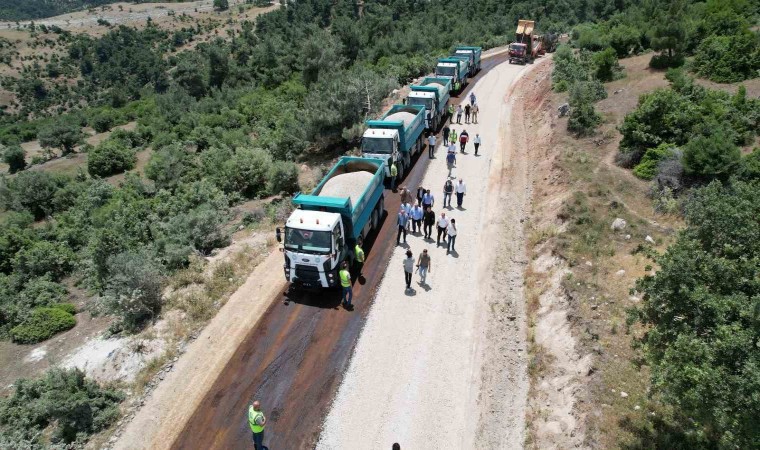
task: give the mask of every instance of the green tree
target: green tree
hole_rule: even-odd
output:
[[[87,168],[89,174],[98,177],[105,177],[132,169],[136,162],[136,156],[134,151],[117,140],[107,139],[88,153]]]
[[[25,158],[26,154],[22,147],[18,145],[12,145],[7,147],[3,151],[3,160],[9,167],[9,172],[12,174],[22,170],[26,168],[26,163]]]
[[[703,40],[697,49],[693,65],[694,69],[699,75],[717,82],[736,82],[757,77],[760,66],[760,36],[750,31],[727,36],[720,36],[712,35]]]
[[[58,120],[40,129],[38,136],[39,141],[41,146],[48,148],[60,148],[64,156],[74,151],[74,147],[82,142],[84,135],[79,125],[69,120]]]
[[[687,175],[709,180],[715,179],[726,180],[737,170],[741,159],[740,149],[734,143],[730,135],[723,130],[719,129],[709,136],[698,136],[687,143],[683,146],[683,160],[684,170]]]
[[[601,124],[602,118],[596,111],[593,104],[587,101],[584,101],[572,107],[568,122],[567,129],[579,137],[591,135],[597,127]]]
[[[654,64],[650,63],[653,67],[661,64],[660,68],[677,66],[683,60],[679,58],[682,52],[686,36],[685,13],[685,0],[661,0],[658,5],[659,9],[655,17],[655,22],[651,45],[654,50],[664,52],[663,56],[667,58],[661,62],[657,62],[656,57],[653,57]]]
[[[218,10],[226,10],[230,7],[229,6],[228,0],[214,0],[213,3],[214,8]]]
[[[710,448],[753,448],[760,439],[757,417],[760,407],[758,367],[760,354],[758,321],[760,317],[760,228],[756,219],[760,216],[760,183],[734,182],[727,186],[715,182],[694,192],[686,207],[687,228],[680,233],[675,242],[657,261],[660,268],[655,275],[643,277],[637,287],[645,293],[638,315],[647,330],[642,339],[644,353],[651,367],[653,389],[678,408],[685,428],[708,439]]]
[[[178,144],[174,144],[163,148],[152,155],[145,169],[145,174],[149,179],[153,180],[158,188],[175,189],[182,180],[182,177],[187,173],[190,168],[191,163],[190,158],[185,149]]]
[[[116,421],[120,415],[119,404],[124,398],[124,394],[118,391],[101,387],[95,382],[86,378],[84,373],[77,369],[69,370],[53,369],[36,379],[20,379],[14,385],[11,395],[0,400],[0,427],[4,435],[16,435],[33,443],[33,447],[45,445],[42,431],[50,426],[52,441],[56,443],[71,443],[77,440],[85,440],[92,434],[104,429]]]
[[[615,50],[608,48],[593,55],[593,62],[596,69],[595,74],[596,79],[605,82],[612,81],[615,77],[615,71],[618,66],[618,61]]]
[[[16,273],[26,279],[45,276],[49,276],[51,280],[56,281],[60,280],[72,270],[76,261],[76,256],[72,250],[63,244],[54,242],[42,241],[37,241],[28,247],[20,250],[15,256],[13,260],[13,266]]]
[[[0,203],[7,209],[18,211],[29,211],[37,221],[55,212],[55,197],[59,189],[70,181],[67,177],[56,175],[41,171],[23,171],[7,182],[7,194],[0,196]]]

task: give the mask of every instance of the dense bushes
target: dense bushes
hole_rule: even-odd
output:
[[[85,377],[84,373],[78,370],[53,369],[38,379],[22,379],[17,381],[10,396],[0,400],[0,432],[9,442],[9,448],[40,448],[50,444],[45,442],[46,437],[54,443],[66,444],[76,442],[82,446],[90,435],[104,429],[116,421],[120,415],[119,404],[125,397],[121,392],[101,386]],[[51,435],[42,432],[50,427]],[[31,443],[23,447],[21,443],[27,441]]]
[[[760,128],[760,100],[746,98],[746,90],[742,87],[733,95],[720,91],[707,89],[695,84],[693,80],[680,70],[670,70],[666,76],[671,82],[671,88],[655,90],[640,97],[638,107],[626,116],[619,129],[623,136],[617,158],[618,163],[626,167],[637,166],[646,152],[663,144],[670,144],[684,148],[684,166],[687,175],[706,180],[717,178],[724,179],[736,172],[741,164],[738,145],[745,145],[751,142]]]
[[[73,315],[69,312],[70,308],[67,305],[62,307],[46,307],[33,309],[29,316],[19,325],[10,330],[10,334],[14,342],[25,344],[31,344],[43,341],[62,331],[68,330],[76,325],[76,320]]]
[[[710,36],[701,43],[697,49],[693,64],[694,71],[701,76],[721,83],[736,82],[760,76],[760,36],[753,32],[749,32],[727,36]]]
[[[651,367],[653,391],[677,408],[680,425],[688,432],[678,442],[690,448],[753,448],[760,439],[756,418],[760,407],[760,381],[757,370],[760,352],[757,322],[760,291],[757,272],[760,265],[760,230],[757,220],[760,215],[760,183],[732,182],[727,187],[715,182],[694,192],[686,205],[687,228],[680,233],[676,241],[657,261],[660,267],[656,274],[640,280],[639,287],[645,294],[637,315],[648,328],[642,339],[644,353]]]
[[[88,151],[87,168],[89,174],[93,176],[104,177],[123,172],[132,169],[136,161],[136,156],[134,150],[124,145],[120,142],[116,140],[106,140],[89,152]]]
[[[672,154],[676,148],[674,144],[664,143],[654,148],[647,149],[640,161],[633,169],[633,173],[640,178],[647,180],[653,179],[658,174],[658,165]]]

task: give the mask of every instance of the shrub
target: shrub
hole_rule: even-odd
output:
[[[740,177],[747,180],[760,180],[760,148],[756,147],[751,153],[742,157],[739,170],[738,171]]]
[[[88,153],[87,167],[88,171],[91,176],[104,177],[123,172],[132,169],[136,162],[136,156],[133,150],[127,147],[119,141],[108,139],[96,147]]]
[[[673,145],[668,143],[664,143],[655,148],[647,150],[639,163],[634,167],[633,172],[637,177],[647,180],[652,180],[657,174],[657,172],[659,162],[669,156],[676,147]]]
[[[685,61],[684,55],[680,53],[671,56],[664,54],[656,54],[652,56],[649,63],[649,67],[660,70],[671,68],[675,68],[680,67],[684,65]]]
[[[162,307],[162,288],[164,280],[163,269],[147,249],[129,251],[113,256],[108,260],[108,272],[109,276],[106,286],[105,295],[101,297],[99,306],[100,310],[119,317],[121,328],[129,332],[137,331],[146,321],[155,317]]]
[[[63,302],[68,298],[68,290],[64,285],[50,280],[46,275],[42,277],[33,279],[27,282],[19,296],[21,302],[31,308],[43,306],[49,306]]]
[[[271,194],[278,194],[283,193],[288,194],[292,194],[299,191],[298,174],[298,168],[295,163],[287,161],[275,161],[269,170],[267,186],[267,191]]]
[[[13,391],[9,397],[0,400],[0,421],[3,436],[15,436],[16,442],[25,441],[30,443],[27,448],[41,448],[51,446],[47,439],[47,432],[43,435],[42,431],[50,427],[52,443],[71,443],[77,440],[84,441],[89,435],[104,429],[117,420],[119,416],[119,404],[125,397],[120,391],[103,388],[93,381],[86,378],[83,372],[77,369],[70,370],[52,369],[42,377],[34,379],[21,379],[15,382]],[[64,447],[58,444],[55,448]]]
[[[39,220],[51,214],[55,211],[54,199],[57,191],[69,181],[67,177],[42,171],[22,171],[15,178],[8,180],[7,185],[8,192],[0,197],[0,206],[17,211],[29,211],[35,219]]]
[[[693,63],[693,67],[696,73],[711,80],[724,83],[735,82],[757,77],[760,69],[760,37],[756,34],[749,31],[735,35],[723,36],[712,35],[703,40],[697,49]]]
[[[568,130],[575,133],[578,137],[591,135],[599,124],[601,124],[601,117],[596,111],[592,103],[584,102],[573,107],[571,111],[567,126]]]
[[[61,119],[42,127],[38,133],[38,138],[41,145],[48,148],[60,148],[64,156],[73,151],[75,146],[82,142],[84,135],[81,129],[80,125],[71,120]]]
[[[22,147],[18,145],[11,145],[4,149],[2,156],[4,162],[9,165],[9,172],[12,174],[22,170],[26,168],[26,163],[25,158],[26,154]]]
[[[562,92],[568,89],[574,83],[578,81],[585,81],[590,78],[588,66],[578,57],[568,45],[560,45],[554,55],[554,68],[552,74],[552,80],[555,91]]]
[[[72,316],[76,314],[76,307],[74,304],[70,303],[57,303],[50,306],[53,308],[59,309],[68,313],[72,315]]]
[[[615,77],[615,71],[618,67],[618,61],[616,53],[611,47],[604,50],[593,54],[593,61],[595,68],[595,78],[603,82],[612,81]]]
[[[569,100],[570,106],[575,106],[584,103],[592,103],[607,98],[607,93],[602,83],[596,79],[591,81],[579,81],[573,84],[570,89]]]
[[[609,33],[610,46],[614,49],[619,58],[623,58],[629,55],[632,51],[636,52],[640,46],[640,33],[636,28],[625,25],[619,25],[612,28]]]
[[[718,129],[712,136],[699,136],[689,141],[683,148],[683,162],[685,171],[687,175],[709,180],[716,179],[726,180],[738,167],[741,157],[740,149],[734,144],[726,132]]]
[[[14,342],[25,344],[32,344],[43,341],[60,332],[73,328],[76,324],[76,320],[73,315],[63,309],[49,307],[35,308],[26,320],[19,325],[11,329],[10,333]]]
[[[115,111],[111,109],[102,109],[92,116],[89,121],[89,125],[96,131],[99,133],[102,133],[110,130],[114,125],[117,120],[117,115]]]
[[[19,251],[13,260],[13,266],[15,271],[25,279],[29,279],[37,277],[49,276],[51,280],[56,281],[61,279],[73,269],[76,257],[73,251],[64,244],[56,242],[43,241],[39,241],[34,243],[30,246]]]

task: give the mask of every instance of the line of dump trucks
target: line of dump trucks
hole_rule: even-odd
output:
[[[450,57],[438,59],[434,76],[424,78],[413,86],[402,104],[393,105],[380,119],[367,121],[361,144],[362,157],[341,157],[310,194],[297,193],[293,199],[296,208],[287,220],[284,229],[277,229],[277,241],[283,243],[284,263],[284,276],[293,284],[307,288],[330,288],[339,286],[338,269],[345,260],[353,267],[355,244],[380,226],[384,213],[384,187],[386,178],[390,176],[390,165],[395,163],[400,180],[411,167],[414,156],[424,148],[423,134],[426,129],[434,132],[444,123],[451,94],[462,90],[467,83],[467,78],[473,76],[480,70],[482,49],[478,47],[461,46],[455,48]]]

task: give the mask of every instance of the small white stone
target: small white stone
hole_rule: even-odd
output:
[[[639,410],[642,408],[638,405],[635,405],[634,408],[635,410]]]
[[[586,266],[591,267],[593,266],[593,263],[590,261],[586,261],[585,264]]]
[[[631,239],[631,235],[630,234],[626,234],[625,236],[625,240],[629,240]]]
[[[650,236],[648,234],[645,238],[645,241],[651,244],[655,244],[655,240]]]
[[[611,226],[611,229],[615,231],[619,231],[624,229],[627,225],[627,223],[624,219],[620,218],[616,218],[613,222]]]
[[[626,271],[622,269],[618,271],[617,271],[615,275],[619,277],[620,277],[624,276],[626,272],[624,272]]]
[[[621,397],[623,398],[627,398],[628,396],[629,395],[625,392],[621,391],[620,394]]]

